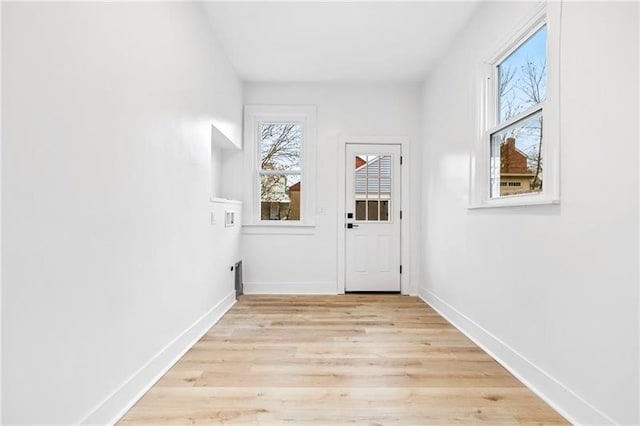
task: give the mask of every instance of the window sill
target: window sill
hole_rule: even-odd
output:
[[[482,209],[506,207],[524,207],[528,206],[551,205],[560,205],[560,199],[543,199],[539,198],[533,199],[528,199],[521,197],[511,197],[509,198],[490,200],[481,204],[470,204],[468,207],[469,210]]]
[[[242,225],[242,232],[246,235],[258,235],[262,234],[277,235],[314,235],[316,226],[312,224],[276,223],[271,224],[269,223],[266,224],[248,224]]]

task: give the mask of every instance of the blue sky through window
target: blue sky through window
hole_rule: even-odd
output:
[[[499,83],[498,94],[499,122],[503,122],[509,118],[546,99],[546,52],[547,30],[546,25],[541,28],[498,65]]]

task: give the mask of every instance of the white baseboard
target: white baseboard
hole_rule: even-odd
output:
[[[419,297],[487,353],[537,395],[564,417],[573,424],[590,425],[616,424],[616,422],[586,401],[570,389],[484,328],[424,287],[419,287]]]
[[[232,291],[206,313],[172,341],[93,409],[79,424],[86,425],[113,425],[189,350],[236,302],[235,291]]]
[[[302,294],[317,295],[338,294],[336,282],[292,282],[294,283],[281,282],[273,283],[243,282],[243,290],[244,294],[264,294],[279,295],[277,294],[290,295]]]

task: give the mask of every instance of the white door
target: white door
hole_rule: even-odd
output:
[[[345,255],[345,291],[387,291],[400,292],[400,228],[401,224],[400,195],[401,181],[400,183],[401,145],[382,145],[346,144],[346,159],[345,170],[346,174]]]

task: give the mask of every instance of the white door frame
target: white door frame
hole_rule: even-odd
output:
[[[409,168],[410,150],[408,137],[398,136],[340,136],[338,145],[337,164],[338,169],[337,180],[337,294],[345,294],[345,245],[346,241],[345,234],[345,215],[346,211],[345,200],[346,191],[345,184],[346,144],[353,144],[383,145],[394,144],[400,145],[403,162],[401,169],[401,185],[400,202],[403,218],[401,222],[400,246],[400,257],[402,266],[401,283],[401,294],[411,294],[409,274],[411,270],[410,259],[410,236],[409,193]]]

